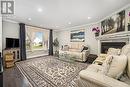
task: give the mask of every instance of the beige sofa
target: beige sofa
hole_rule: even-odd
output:
[[[125,74],[121,75],[122,74],[120,72],[121,77],[119,78],[117,78],[121,80],[117,80],[117,79],[110,76],[107,74],[100,73],[101,70],[102,72],[103,68],[103,64],[102,66],[100,65],[93,64],[89,66],[86,70],[82,70],[79,74],[80,77],[77,82],[78,83],[78,87],[130,87],[130,44],[129,44],[125,46],[124,46],[121,51],[121,55],[125,55],[126,57],[126,62],[124,61],[125,59],[121,61],[116,61],[115,63],[117,64],[121,64],[118,66],[112,66],[112,65],[114,62],[113,59],[110,64],[111,64],[110,69],[109,69],[110,71],[111,67],[115,67],[118,70],[120,69],[120,67],[124,66],[126,63],[127,68],[126,66],[125,70],[123,70]]]
[[[64,56],[64,53],[66,55],[67,53],[68,57],[70,57],[77,61],[85,62],[87,58],[87,57],[89,54],[89,48],[88,48],[89,47],[84,45],[84,43],[80,43],[76,42],[75,43],[71,43],[67,46],[64,48],[60,50],[59,51],[59,56]],[[86,49],[82,51],[83,47],[83,46],[87,47],[88,49]]]

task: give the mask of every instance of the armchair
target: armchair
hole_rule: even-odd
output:
[[[112,77],[102,73],[97,73],[104,68],[102,67],[104,66],[93,64],[89,66],[86,70],[82,70],[79,74],[80,78],[77,80],[78,86],[79,87],[130,87],[130,84],[126,84],[125,82],[130,82],[130,80],[130,79],[125,79],[124,81],[120,81],[121,79],[120,77],[120,80],[116,79]],[[121,55],[125,55],[126,57],[126,64],[127,66],[125,71],[124,69],[124,73],[126,71],[127,73],[126,74],[127,78],[130,78],[130,44],[125,46],[122,48],[122,50]],[[129,81],[125,81],[125,80],[129,80]],[[121,76],[124,78],[126,77]],[[118,66],[117,68],[119,68]],[[122,65],[121,66],[122,68]]]

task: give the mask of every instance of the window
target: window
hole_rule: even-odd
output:
[[[31,48],[36,49],[43,49],[43,42],[44,44],[43,37],[43,32],[36,32],[35,35],[35,39],[33,41],[33,45],[32,43],[33,47]]]
[[[26,26],[26,45],[27,55],[28,57],[28,53],[30,55],[34,55],[32,54],[37,55],[38,53],[38,55],[46,53],[47,54],[48,54],[49,44],[49,30],[38,28],[36,27]]]

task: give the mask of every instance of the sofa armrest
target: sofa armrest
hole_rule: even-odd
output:
[[[90,83],[95,84],[99,86],[100,87],[130,87],[130,85],[127,84],[117,80],[109,77],[105,75],[98,73],[90,71],[84,70],[83,70],[78,74],[80,75],[80,79],[84,80],[84,82],[85,80],[87,85],[87,82],[92,82]]]
[[[86,55],[87,57],[90,53],[89,50],[85,50],[82,52],[80,52]]]
[[[87,56],[90,54],[89,51],[90,50],[83,50],[85,51],[81,52],[82,57],[82,61],[86,62],[85,61],[87,60]]]

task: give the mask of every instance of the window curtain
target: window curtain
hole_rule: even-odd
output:
[[[26,39],[27,37],[29,41],[25,41],[28,43],[29,43],[29,48],[25,49],[28,50],[33,51],[32,46],[33,42],[35,38],[35,32],[34,32],[29,29],[28,28],[27,26],[26,29],[26,36],[27,34]]]
[[[53,30],[50,30],[49,39],[49,55],[53,55]]]
[[[20,54],[22,62],[24,60],[26,60],[26,39],[25,41],[26,37],[25,24],[23,23],[21,23],[19,24],[20,28],[20,34],[19,32],[20,36],[19,35],[20,39],[19,41],[20,43]]]

